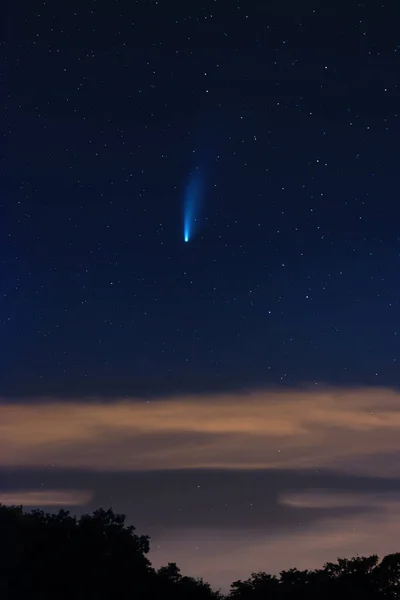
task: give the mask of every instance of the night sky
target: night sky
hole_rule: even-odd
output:
[[[101,505],[125,512],[141,533],[150,533],[154,565],[175,560],[188,575],[202,576],[217,588],[257,570],[316,566],[339,555],[399,551],[400,518],[400,285],[399,172],[400,98],[400,8],[397,3],[269,0],[95,0],[62,2],[10,1],[2,27],[1,71],[3,82],[0,218],[0,395],[0,501],[52,508],[64,505],[79,513]]]

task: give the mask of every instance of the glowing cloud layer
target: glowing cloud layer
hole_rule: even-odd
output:
[[[17,490],[15,491],[9,491],[0,493],[0,504],[13,505],[22,505],[27,507],[32,506],[36,507],[53,506],[51,507],[62,506],[78,506],[88,504],[93,497],[93,492],[84,490]]]
[[[399,473],[398,461],[387,460],[389,456],[400,452],[400,393],[387,389],[327,390],[320,391],[260,392],[243,395],[238,394],[180,398],[145,403],[138,401],[116,401],[112,403],[77,402],[28,404],[2,403],[0,407],[0,466],[37,466],[53,462],[59,467],[85,468],[99,470],[213,469],[336,468],[351,472],[394,476]]]

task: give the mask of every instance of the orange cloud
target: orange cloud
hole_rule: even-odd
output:
[[[385,507],[400,506],[400,494],[385,492],[381,493],[365,492],[356,492],[346,493],[329,489],[312,489],[305,492],[286,493],[280,497],[281,504],[294,508],[309,508],[324,509],[354,507],[371,508],[378,507],[382,509]]]
[[[9,505],[18,505],[39,507],[50,506],[80,506],[88,504],[93,497],[93,492],[85,490],[18,490],[16,491],[9,491],[0,493],[0,504]]]
[[[21,404],[3,402],[0,406],[0,466],[41,466],[45,463],[53,463],[60,467],[108,470],[143,470],[197,468],[253,469],[264,468],[343,468],[353,472],[393,475],[385,458],[389,454],[400,452],[400,393],[389,389],[315,389],[286,391],[262,391],[253,393],[172,398],[149,402],[135,401],[116,401],[112,403],[80,402]]]

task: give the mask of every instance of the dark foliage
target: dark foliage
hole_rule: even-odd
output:
[[[22,507],[0,507],[0,600],[106,600],[122,600],[126,599],[145,600],[167,598],[178,600],[222,600],[223,596],[200,579],[183,576],[174,562],[155,571],[146,555],[149,551],[149,537],[136,535],[134,527],[125,525],[125,516],[116,514],[111,510],[97,510],[91,515],[86,514],[78,518],[63,510],[54,515],[38,510],[24,512]],[[338,559],[336,563],[326,563],[321,569],[301,571],[296,568],[281,572],[279,576],[263,573],[253,573],[248,580],[233,582],[227,600],[400,600],[400,554],[391,554],[379,561],[377,556]]]
[[[20,507],[0,506],[0,600],[117,600],[132,599],[143,600],[160,598],[166,596],[177,599],[210,600],[220,597],[207,584],[193,578],[181,576],[178,568],[173,563],[156,572],[146,555],[149,551],[149,537],[136,535],[134,527],[125,525],[125,516],[116,514],[111,510],[97,510],[91,515],[84,514],[79,519],[62,510],[56,515],[37,510],[27,513]]]
[[[377,555],[366,557],[354,557],[350,559],[339,558],[336,563],[327,563],[320,569],[313,571],[300,571],[294,568],[288,571],[282,571],[279,577],[272,576],[265,573],[253,573],[248,580],[234,582],[231,587],[230,599],[241,600],[368,600],[394,600],[400,598],[400,553],[388,555],[380,563]]]

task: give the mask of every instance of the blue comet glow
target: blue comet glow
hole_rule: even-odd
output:
[[[202,198],[203,178],[198,168],[191,175],[186,189],[184,201],[183,230],[184,240],[186,243],[191,240],[196,230],[196,226],[198,225],[198,217]]]

